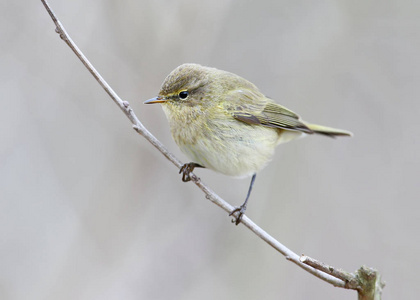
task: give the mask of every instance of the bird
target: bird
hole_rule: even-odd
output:
[[[266,166],[273,156],[276,146],[303,136],[317,134],[330,137],[345,136],[352,136],[352,132],[320,125],[312,124],[302,120],[298,114],[267,97],[251,82],[233,73],[192,63],[186,63],[177,67],[166,77],[161,86],[158,96],[143,102],[147,104],[160,103],[168,120],[172,137],[181,150],[192,161],[183,165],[179,172],[182,176],[182,181],[187,182],[191,180],[190,174],[196,168],[207,168],[226,175],[241,178],[251,176],[251,180],[246,198],[242,205],[235,207],[228,216],[234,216],[233,222],[237,225],[241,222],[258,172]]]

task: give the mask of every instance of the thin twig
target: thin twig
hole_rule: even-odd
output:
[[[123,101],[108,84],[83,54],[67,33],[63,26],[56,17],[46,0],[41,0],[56,26],[56,31],[60,36],[73,51],[112,99],[120,108],[132,123],[134,129],[154,146],[169,160],[179,169],[182,165],[181,161],[166,149],[163,144],[152,135],[144,126],[137,117],[127,101]],[[344,278],[337,277],[326,269],[319,269],[301,261],[299,256],[279,242],[258,226],[245,215],[240,222],[243,224],[263,240],[291,261],[303,269],[317,277],[337,287],[355,289],[359,288],[347,285],[349,281]],[[196,176],[191,173],[192,181],[205,193],[206,198],[229,213],[235,208],[221,198],[215,193]]]
[[[309,257],[305,255],[300,256],[300,261],[312,267],[331,275],[332,276],[342,280],[345,282],[345,288],[359,290],[360,288],[354,274],[350,273],[347,272],[340,269],[337,269],[324,263],[317,260]]]
[[[357,290],[358,292],[359,300],[377,300],[381,299],[382,291],[386,284],[381,280],[381,276],[377,270],[363,266],[358,269],[355,273],[350,273],[345,271],[341,269],[337,269],[324,263],[317,260],[309,257],[305,255],[300,256],[300,261],[314,268],[331,275],[336,278],[343,280],[345,284],[344,288]]]

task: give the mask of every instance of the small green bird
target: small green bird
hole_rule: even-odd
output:
[[[180,171],[184,182],[191,180],[190,173],[197,167],[208,168],[227,175],[239,177],[252,176],[251,182],[246,199],[243,204],[232,211],[230,215],[237,213],[235,223],[239,224],[245,211],[256,175],[270,160],[276,146],[304,135],[316,133],[331,137],[353,135],[347,131],[308,123],[303,121],[297,114],[263,95],[255,85],[243,78],[232,73],[196,64],[183,64],[171,72],[164,81],[158,96],[145,102],[146,104],[161,103],[170,125],[172,136],[179,147],[192,161],[183,165]]]

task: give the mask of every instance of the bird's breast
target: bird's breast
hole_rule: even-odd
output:
[[[255,173],[265,166],[272,156],[279,137],[278,131],[274,129],[261,126],[252,126],[228,117],[224,115],[220,117],[209,117],[204,114],[191,116],[184,118],[183,122],[171,122],[171,132],[175,141],[180,148],[192,161],[221,173],[232,176],[242,177]]]

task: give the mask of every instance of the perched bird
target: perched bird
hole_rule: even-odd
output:
[[[191,180],[190,173],[197,167],[208,168],[227,175],[239,177],[252,176],[251,182],[246,199],[243,204],[232,211],[230,215],[237,213],[234,221],[238,226],[245,211],[256,175],[269,161],[273,154],[276,146],[307,134],[320,134],[331,137],[353,135],[347,131],[308,123],[302,120],[297,114],[263,95],[255,85],[240,76],[214,68],[206,67],[196,64],[183,64],[171,72],[164,81],[157,97],[146,101],[145,104],[161,103],[170,125],[172,137],[180,148],[192,161],[183,165],[180,171],[184,182]]]

